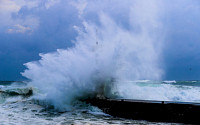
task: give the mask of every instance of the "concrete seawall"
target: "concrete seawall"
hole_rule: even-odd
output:
[[[157,101],[139,100],[119,99],[87,99],[86,102],[98,107],[104,111],[102,112],[104,112],[111,115],[115,117],[119,117],[131,119],[140,120],[145,120],[155,122],[166,122],[177,123],[196,124],[200,124],[200,103],[181,102],[161,101]]]

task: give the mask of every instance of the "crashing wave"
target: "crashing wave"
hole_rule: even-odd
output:
[[[26,88],[12,88],[0,89],[0,93],[3,94],[5,94],[9,96],[29,96],[33,95],[33,89],[30,87]]]
[[[163,81],[163,83],[176,83],[176,81],[174,80],[171,81],[167,80],[168,81]]]

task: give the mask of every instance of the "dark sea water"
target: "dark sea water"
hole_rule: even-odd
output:
[[[1,81],[0,84],[0,125],[55,125],[53,124],[60,125],[64,125],[73,124],[88,125],[92,124],[93,125],[110,124],[114,125],[119,124],[173,124],[171,123],[158,123],[154,122],[142,121],[127,119],[113,117],[109,115],[102,112],[99,108],[86,104],[83,102],[78,101],[71,106],[71,110],[62,111],[54,109],[49,103],[44,100],[39,100],[35,95],[39,96],[37,89],[32,86],[30,86],[28,82],[17,82]],[[161,97],[156,96],[151,98],[159,100],[162,99],[176,101],[185,101],[200,102],[200,81],[161,81],[163,82],[150,81],[146,81],[129,81],[128,84],[136,84],[133,86],[138,86],[138,87],[148,91],[151,90],[161,89],[162,91],[168,88],[168,86],[173,86],[177,92],[173,93],[167,93],[170,94],[175,94],[173,95],[166,95],[167,98],[163,98],[161,93]],[[132,98],[135,96],[126,96]],[[33,91],[33,95],[31,95],[32,89]],[[140,98],[136,95],[136,99]]]

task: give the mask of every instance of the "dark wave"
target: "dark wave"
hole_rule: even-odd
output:
[[[33,95],[33,89],[31,88],[13,88],[11,89],[3,89],[5,90],[1,89],[0,88],[0,93],[3,94],[5,94],[9,96],[29,96]]]

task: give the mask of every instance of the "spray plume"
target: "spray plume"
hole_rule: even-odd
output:
[[[162,25],[159,21],[160,12],[159,7],[160,3],[155,0],[147,1],[142,0],[138,1],[132,1],[128,7],[129,13],[128,19],[129,28],[126,28],[110,17],[105,11],[98,14],[99,20],[100,23],[98,25],[93,22],[85,20],[83,22],[83,28],[74,26],[78,33],[75,43],[73,47],[57,51],[53,53],[40,54],[41,58],[39,61],[31,62],[24,64],[28,68],[21,74],[31,80],[31,84],[45,94],[45,99],[53,104],[57,107],[62,107],[69,106],[72,101],[77,97],[84,95],[87,92],[95,92],[97,87],[106,82],[114,80],[116,81],[139,80],[144,79],[159,80],[162,76],[162,71],[160,68],[160,49],[162,41],[161,33],[162,29]],[[84,5],[90,5],[88,3]]]

